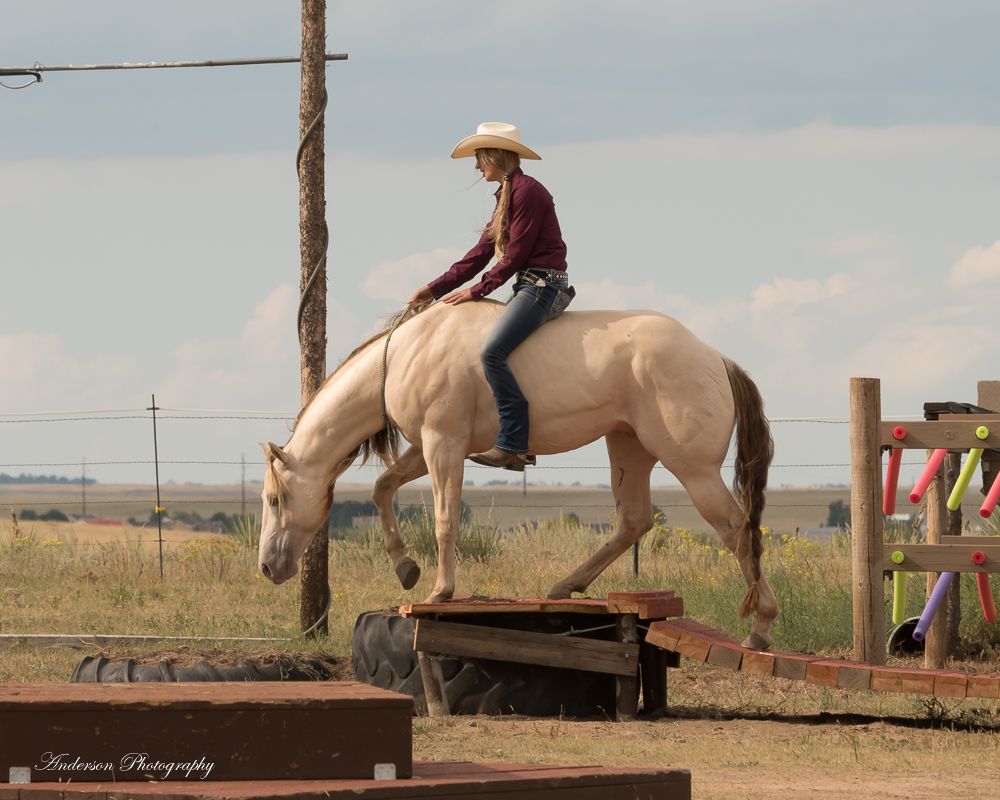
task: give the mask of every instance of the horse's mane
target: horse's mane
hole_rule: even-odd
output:
[[[347,458],[347,462],[352,462],[360,455],[364,465],[374,454],[384,465],[391,465],[398,458],[400,438],[400,433],[394,422],[387,415],[384,427],[360,444]],[[308,408],[319,394],[344,366],[375,342],[390,335],[401,325],[429,308],[433,304],[428,303],[418,306],[409,306],[389,317],[383,329],[365,340],[351,351],[328,377],[301,410],[292,428],[293,432]]]

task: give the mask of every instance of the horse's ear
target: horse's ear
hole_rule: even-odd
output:
[[[268,462],[272,464],[275,459],[287,465],[288,457],[281,447],[272,442],[261,442],[260,445]]]

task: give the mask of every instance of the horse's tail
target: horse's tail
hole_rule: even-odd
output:
[[[753,579],[741,605],[740,615],[744,617],[756,610],[758,602],[758,588],[761,577],[760,564],[763,547],[760,524],[765,502],[768,469],[773,457],[773,442],[768,421],[763,412],[763,400],[756,385],[742,368],[728,358],[724,359],[733,394],[735,410],[737,451],[733,486],[745,515],[737,542],[737,555],[741,561],[748,552],[751,557]]]

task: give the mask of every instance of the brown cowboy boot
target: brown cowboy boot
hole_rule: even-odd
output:
[[[490,450],[480,453],[474,453],[466,457],[480,465],[503,468],[509,470],[523,472],[526,465],[535,465],[536,461],[534,456],[527,453],[517,453],[504,450],[494,445]]]

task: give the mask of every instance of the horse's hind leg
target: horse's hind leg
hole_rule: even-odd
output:
[[[752,555],[739,546],[739,537],[744,525],[744,513],[718,473],[695,476],[687,476],[675,472],[701,516],[713,527],[729,550],[735,555],[748,586],[752,586],[755,580]],[[772,641],[769,630],[778,612],[778,605],[772,590],[762,574],[756,584],[758,591],[754,625],[751,633],[743,643],[747,647],[760,650],[770,649]]]
[[[404,589],[411,589],[420,578],[420,569],[416,562],[405,553],[405,545],[399,532],[397,519],[393,507],[394,497],[401,486],[426,474],[427,470],[422,451],[418,446],[411,446],[374,481],[373,500],[379,514],[383,529],[385,546],[401,584]]]
[[[573,592],[582,592],[612,563],[653,526],[650,490],[650,476],[657,459],[642,446],[634,433],[612,432],[605,437],[611,464],[612,490],[616,505],[617,527],[611,538],[587,561],[550,589],[548,597],[555,599],[569,598]]]

